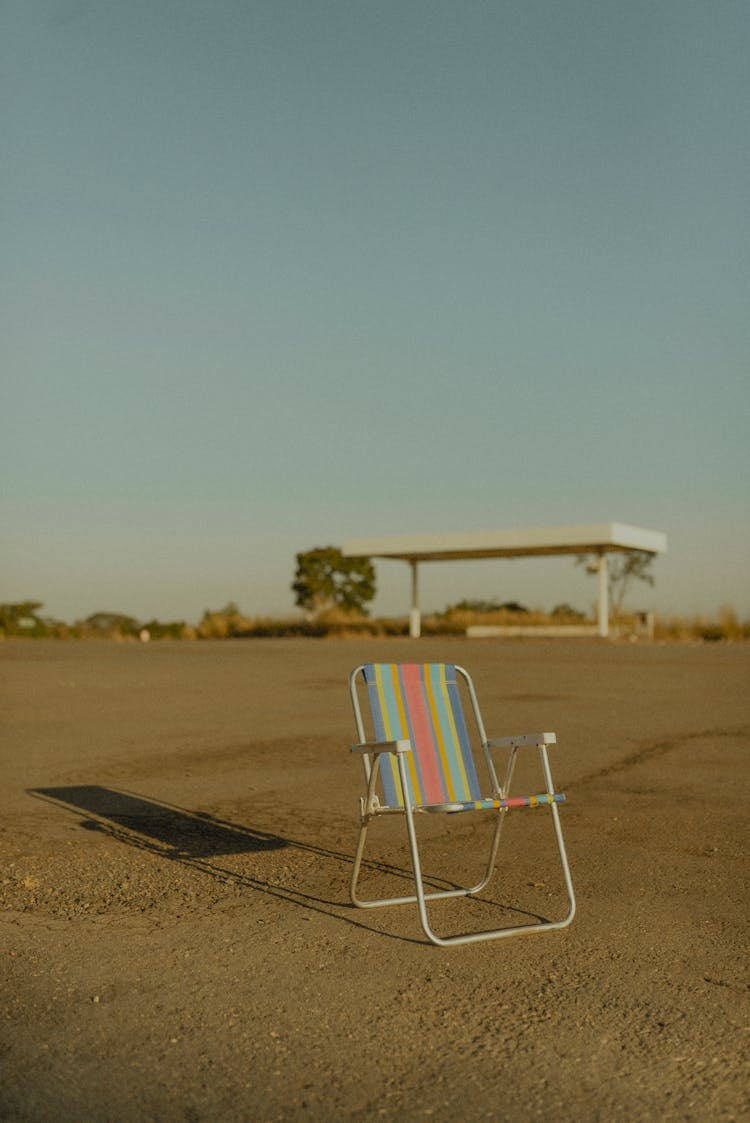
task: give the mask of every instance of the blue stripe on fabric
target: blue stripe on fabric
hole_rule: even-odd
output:
[[[375,738],[376,742],[399,738],[392,738],[386,728],[386,716],[382,710],[378,687],[376,669],[375,664],[367,664],[364,668],[364,674],[368,689],[368,694]],[[396,760],[389,754],[382,754],[380,758],[380,773],[383,789],[384,801],[387,806],[399,806],[401,802],[398,794],[397,771]]]
[[[462,706],[455,675],[455,665],[450,665],[445,669],[451,672],[447,687],[448,694],[451,704],[452,711],[467,780],[469,787],[469,798],[475,800],[481,799],[478,779],[470,745],[468,732],[464,718]]]

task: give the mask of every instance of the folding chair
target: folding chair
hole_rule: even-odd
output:
[[[546,748],[557,741],[554,733],[529,734],[488,740],[471,677],[462,667],[451,664],[366,664],[357,666],[350,674],[350,689],[358,738],[351,751],[362,755],[367,789],[360,801],[360,831],[350,888],[352,903],[361,909],[416,902],[423,930],[432,943],[444,946],[563,928],[571,924],[575,911],[575,900],[557,807],[566,797],[554,790]],[[493,873],[504,819],[510,809],[546,806],[551,814],[569,902],[565,918],[439,938],[428,922],[426,902],[444,898],[475,895],[484,890]],[[475,886],[425,892],[414,818],[421,813],[466,813],[493,812],[496,822],[484,875]],[[415,895],[365,900],[359,897],[357,888],[369,825],[373,819],[386,814],[402,814],[405,818],[416,889]],[[546,789],[542,795],[510,797],[510,787],[518,752],[526,748],[538,750]],[[459,690],[459,678],[464,681],[471,703],[489,778],[490,795],[482,798]],[[366,688],[375,741],[367,741],[358,692],[363,680]],[[502,785],[498,781],[492,750],[506,750],[507,758]]]

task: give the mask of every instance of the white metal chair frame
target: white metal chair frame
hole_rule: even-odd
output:
[[[456,804],[413,805],[405,798],[403,806],[385,806],[380,803],[376,790],[382,753],[394,754],[403,793],[409,792],[405,755],[413,750],[409,740],[367,742],[357,688],[357,677],[365,669],[362,663],[350,673],[350,692],[359,742],[350,746],[350,751],[362,756],[367,787],[366,795],[360,799],[360,829],[350,886],[351,900],[356,907],[365,909],[391,905],[416,903],[422,928],[430,941],[437,946],[449,946],[565,928],[572,922],[577,907],[556,802],[549,803],[568,899],[568,912],[562,920],[527,924],[444,937],[435,934],[428,920],[426,903],[433,900],[476,895],[488,885],[494,870],[507,807],[497,808],[497,819],[484,876],[476,885],[425,893],[414,816],[420,813],[448,812],[460,810]],[[415,882],[415,895],[362,900],[357,890],[369,824],[375,818],[389,814],[404,814]],[[551,797],[555,794],[547,751],[548,746],[556,743],[556,735],[550,732],[491,739],[487,738],[473,682],[467,670],[457,665],[454,670],[465,682],[475,718],[490,779],[493,799],[507,799],[519,749],[534,747],[538,750],[547,793]],[[502,786],[498,781],[491,750],[508,750],[508,755]]]

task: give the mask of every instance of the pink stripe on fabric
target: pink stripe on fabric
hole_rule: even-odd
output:
[[[447,796],[442,777],[442,773],[433,734],[432,725],[427,707],[419,665],[405,663],[401,668],[402,677],[408,712],[417,749],[423,789],[421,802],[442,802]]]

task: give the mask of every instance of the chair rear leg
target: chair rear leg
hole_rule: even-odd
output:
[[[361,826],[350,884],[350,897],[354,905],[359,908],[373,908],[387,905],[410,904],[418,903],[419,897],[415,894],[375,899],[362,899],[358,894],[358,884],[366,843],[368,823]],[[441,890],[423,894],[425,900],[434,900],[452,897],[467,896],[470,891],[463,888],[449,890]],[[412,871],[414,865],[412,849]],[[419,860],[417,855],[417,863],[419,867]]]
[[[367,833],[367,823],[361,826],[350,889],[352,902],[359,908],[370,908],[393,904],[417,904],[420,924],[428,940],[434,945],[445,947],[558,929],[569,926],[575,912],[575,902],[556,805],[552,805],[553,820],[564,871],[570,906],[567,916],[561,921],[518,926],[502,929],[440,937],[432,930],[427,913],[427,901],[470,895],[471,890],[462,889],[425,894],[413,813],[408,809],[405,813],[416,895],[369,900],[361,900],[357,894],[357,885],[365,848]],[[494,866],[504,819],[502,814],[495,829],[487,876],[484,881],[488,880]],[[473,891],[478,892],[483,882]]]

